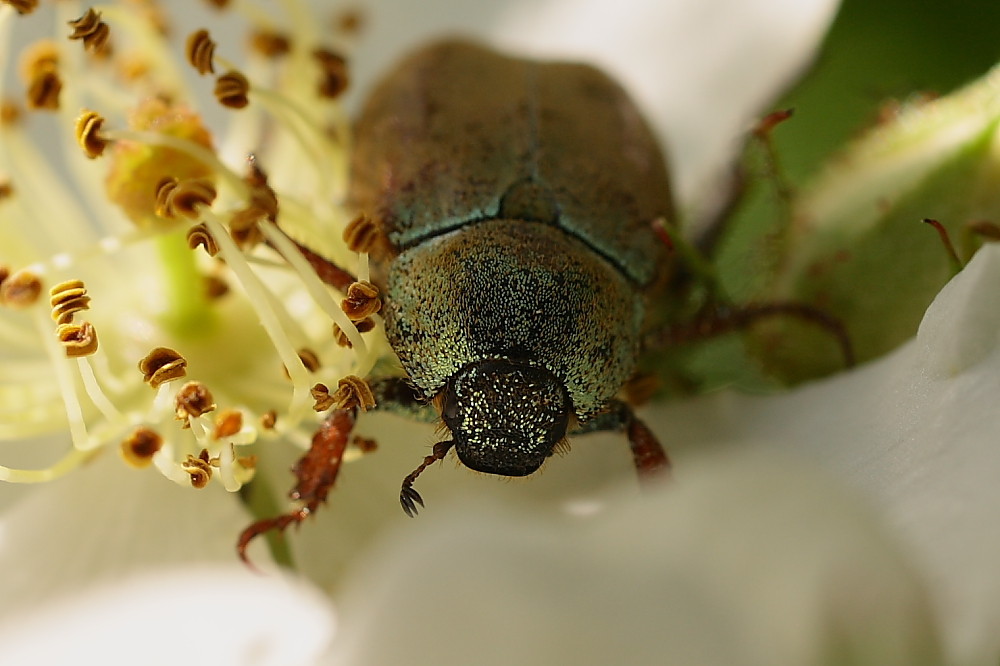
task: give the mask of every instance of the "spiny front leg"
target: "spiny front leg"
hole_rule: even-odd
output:
[[[284,531],[289,525],[302,522],[316,510],[325,500],[338,475],[348,443],[349,436],[355,424],[355,409],[333,409],[313,436],[310,448],[291,468],[298,482],[289,494],[290,498],[303,504],[299,508],[282,515],[257,521],[245,528],[237,541],[237,554],[246,565],[252,566],[247,557],[246,549],[251,541],[258,536],[272,530]]]

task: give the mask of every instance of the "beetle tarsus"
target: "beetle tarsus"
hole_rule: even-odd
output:
[[[412,486],[419,475],[429,466],[435,462],[442,460],[454,444],[452,440],[435,443],[431,454],[425,457],[419,466],[403,479],[400,495],[400,503],[405,513],[411,517],[415,517],[418,512],[417,505],[423,508],[424,504],[422,497]]]
[[[411,518],[416,516],[419,511],[417,505],[424,508],[424,502],[418,491],[405,483],[400,492],[400,503],[405,513]]]

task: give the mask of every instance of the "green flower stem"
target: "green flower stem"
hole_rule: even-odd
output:
[[[159,236],[156,243],[167,287],[168,306],[162,321],[172,334],[181,339],[203,335],[212,330],[215,319],[213,310],[210,306],[204,282],[204,274],[198,269],[196,254],[188,246],[185,232],[180,231]]]
[[[241,498],[256,521],[273,517],[283,512],[287,507],[279,502],[267,478],[262,474],[257,473],[252,483],[243,486],[240,491]],[[263,534],[274,562],[281,567],[294,570],[296,568],[293,556],[284,532],[275,530],[269,530]]]

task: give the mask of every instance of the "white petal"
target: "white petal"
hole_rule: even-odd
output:
[[[328,600],[312,589],[282,577],[256,575],[243,568],[190,566],[132,577],[66,597],[4,623],[0,632],[0,663],[22,666],[95,663],[105,664],[294,666],[317,663],[331,641],[336,623]]]
[[[135,471],[109,453],[64,478],[34,488],[19,502],[6,509],[0,521],[0,570],[7,572],[0,601],[0,615],[5,616],[85,586],[170,564],[215,562],[234,563],[235,541],[241,530],[251,521],[235,496],[212,484],[200,491],[181,487],[163,478],[154,470]],[[250,553],[256,563],[268,562],[261,543]]]
[[[882,360],[780,397],[756,398],[727,393],[683,404],[667,405],[657,411],[653,428],[669,436],[682,469],[685,451],[710,448],[778,450],[811,459],[852,482],[874,500],[919,564],[928,572],[944,624],[950,650],[959,661],[993,660],[1000,651],[1000,530],[1000,448],[997,444],[1000,418],[996,405],[1000,389],[1000,336],[996,333],[1000,311],[996,288],[1000,266],[1000,248],[988,244],[940,294],[926,313],[917,338]]]
[[[413,664],[793,664],[854,663],[903,664],[936,663],[929,604],[906,561],[867,511],[812,469],[788,464],[775,457],[733,455],[689,462],[674,484],[612,508],[592,519],[550,518],[502,509],[499,504],[471,502],[462,509],[437,513],[384,543],[364,574],[355,579],[343,603],[345,626],[338,652],[342,664],[408,663]]]
[[[425,0],[419,3],[378,0],[371,3],[370,26],[354,60],[358,80],[369,81],[392,65],[399,54],[433,37],[457,33],[485,38],[516,52],[579,59],[597,64],[616,76],[637,99],[665,143],[676,181],[675,186],[680,200],[689,204],[706,189],[728,163],[754,117],[801,71],[813,54],[837,7],[836,0],[768,0],[763,2],[666,0],[509,0],[503,3],[490,0]]]

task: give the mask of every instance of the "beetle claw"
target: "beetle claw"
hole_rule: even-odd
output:
[[[416,506],[424,507],[424,503],[420,494],[412,486],[404,485],[400,492],[400,503],[405,513],[411,518],[416,516],[419,510]]]

